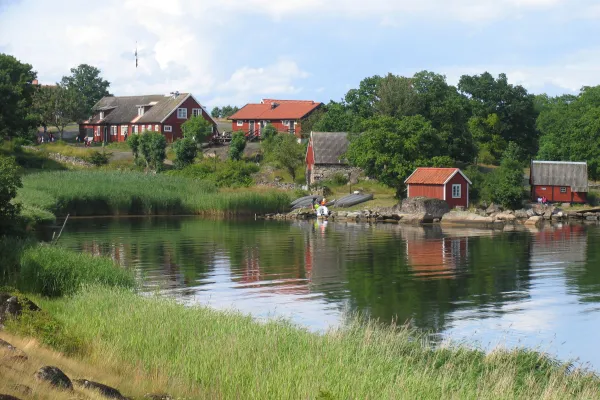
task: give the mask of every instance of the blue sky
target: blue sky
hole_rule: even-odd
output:
[[[342,0],[168,0],[107,0],[100,2],[33,0],[0,0],[0,50],[33,65],[42,83],[56,82],[72,67],[82,63],[95,64],[112,84],[111,91],[118,95],[190,91],[206,106],[255,102],[263,98],[299,98],[323,101],[338,100],[365,77],[389,72],[406,75],[425,69],[444,74],[452,84],[463,74],[506,72],[511,82],[521,84],[534,93],[547,92],[551,94],[576,93],[582,85],[600,85],[600,2],[593,0]],[[137,40],[141,65],[136,70],[133,55]]]

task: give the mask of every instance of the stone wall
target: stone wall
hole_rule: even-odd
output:
[[[310,184],[318,183],[318,182],[331,180],[336,174],[339,174],[348,177],[349,172],[351,174],[350,179],[355,181],[362,174],[362,170],[359,168],[353,167],[346,165],[314,165],[312,171],[310,171]]]

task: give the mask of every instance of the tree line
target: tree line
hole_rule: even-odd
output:
[[[221,108],[219,107],[214,107],[211,111],[211,116],[214,118],[227,118],[239,111],[239,108],[236,106],[226,105]]]

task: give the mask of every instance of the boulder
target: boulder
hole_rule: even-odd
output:
[[[73,386],[71,381],[59,368],[52,366],[44,366],[37,371],[34,376],[37,380],[44,381],[55,387],[62,389],[68,390],[72,390]]]
[[[537,214],[535,210],[533,209],[528,209],[526,212],[528,218],[530,217],[537,216]]]
[[[507,222],[512,222],[516,220],[516,216],[512,214],[506,213],[500,213],[495,216],[495,220]]]
[[[493,203],[486,209],[486,214],[491,215],[489,214],[499,213],[503,210],[497,205]]]
[[[20,400],[20,399],[14,396],[9,395],[5,394],[0,394],[0,400]]]
[[[594,216],[588,216],[584,218],[588,221],[596,221],[598,220],[597,216],[593,215]]]
[[[10,351],[14,351],[17,349],[9,343],[1,339],[0,340],[0,350],[2,349]]]
[[[536,226],[542,223],[543,221],[543,217],[541,216],[532,216],[534,217],[530,217],[525,223],[525,225],[530,225]]]
[[[164,393],[159,393],[155,394],[153,393],[149,393],[144,396],[144,399],[153,400],[173,400],[173,397],[168,394]]]
[[[551,210],[547,210],[543,215],[543,218],[548,220],[552,218],[553,212]]]
[[[85,379],[77,379],[73,381],[78,385],[86,389],[90,390],[94,390],[100,393],[102,396],[113,399],[117,399],[121,400],[126,398],[116,389],[106,385],[96,382]]]
[[[561,206],[563,208],[569,208],[571,207],[571,203],[562,203]]]
[[[468,212],[453,211],[444,215],[441,221],[442,223],[459,224],[492,224],[495,219],[489,216],[487,217],[480,216],[480,215]]]
[[[397,216],[401,219],[399,219],[399,222],[406,224],[419,224],[426,223],[430,217],[430,222],[434,221],[433,220],[433,217],[426,215],[428,214],[422,213],[412,213],[410,214],[400,214]]]
[[[28,309],[31,311],[39,311],[40,309],[36,304],[32,302],[28,299],[23,297],[18,297],[8,293],[0,293],[0,325],[3,325],[6,320],[10,317],[17,317],[21,315],[24,309]]]
[[[515,217],[519,219],[525,219],[529,218],[528,210],[522,209],[520,210],[516,210],[514,213]]]
[[[401,210],[400,210],[402,214],[425,214],[430,215],[432,220],[436,218],[442,218],[444,214],[448,213],[450,210],[449,204],[442,200],[424,197],[415,197],[413,198],[409,198],[402,201]]]

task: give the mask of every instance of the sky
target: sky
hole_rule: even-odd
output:
[[[581,86],[600,85],[600,0],[203,0],[114,0],[92,1],[70,0],[0,0],[0,53],[8,53],[33,66],[41,83],[49,84],[60,80],[71,68],[83,63],[97,66],[111,85],[110,90],[114,95],[165,94],[175,91],[190,92],[207,108],[229,104],[240,106],[266,98],[338,101],[365,77],[390,73],[408,76],[424,69],[445,75],[450,83],[456,84],[462,74],[506,73],[510,82],[523,85],[531,92],[552,94],[577,93]],[[140,66],[135,68],[136,41]]]

